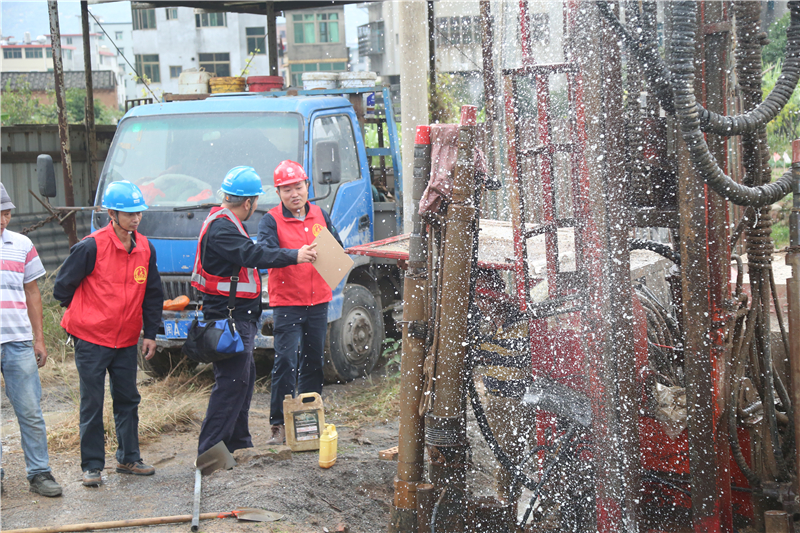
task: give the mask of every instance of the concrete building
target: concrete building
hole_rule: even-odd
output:
[[[45,43],[32,42],[28,44],[0,44],[3,53],[0,65],[0,72],[42,72],[53,71],[52,49],[49,42]],[[62,47],[62,62],[65,69],[74,70],[75,46]]]
[[[108,52],[116,55],[119,90],[123,105],[125,99],[136,98],[141,96],[136,89],[136,77],[133,66],[134,62],[132,31],[132,22],[107,22],[100,20],[100,25],[92,20],[92,32],[101,33],[105,30],[108,47]]]
[[[244,76],[270,75],[268,62],[266,29],[267,21],[265,16],[250,14],[206,12],[200,9],[181,7],[132,9],[133,30],[132,35],[132,46],[137,74],[137,92],[144,88],[143,78],[147,79],[150,87],[156,95],[179,92],[179,76],[185,69],[203,69],[217,76],[239,76],[250,60]]]
[[[331,7],[285,12],[287,31],[287,58],[286,63],[289,74],[289,85],[302,88],[302,73],[307,72],[339,72],[346,71],[349,60],[344,31],[344,9],[340,5]]]
[[[398,14],[398,2],[376,2],[367,4],[369,24],[359,26],[358,33],[359,58],[367,58],[363,63],[363,70],[374,72],[381,77],[384,83],[398,84],[400,76],[399,26],[401,18]]]

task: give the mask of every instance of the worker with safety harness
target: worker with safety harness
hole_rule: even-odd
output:
[[[308,202],[308,178],[302,166],[295,162],[287,160],[280,163],[274,171],[274,183],[282,202],[263,216],[259,224],[258,243],[274,253],[281,263],[269,271],[268,282],[269,303],[273,310],[275,359],[272,372],[270,418],[271,434],[267,444],[284,444],[285,434],[283,404],[284,396],[314,392],[321,394],[323,385],[324,346],[327,329],[327,309],[332,297],[331,289],[312,264],[316,260],[315,237],[326,227],[341,245],[341,240],[327,213],[319,207]]]
[[[265,269],[281,264],[275,262],[275,254],[254,242],[242,223],[251,217],[257,206],[258,196],[264,193],[260,177],[252,167],[240,166],[229,170],[222,183],[221,190],[224,196],[220,207],[213,208],[204,222],[200,233],[191,284],[202,293],[204,319],[208,321],[220,320],[231,316],[244,344],[244,353],[213,363],[215,379],[199,438],[198,457],[222,440],[230,452],[253,446],[249,429],[248,418],[255,380],[255,368],[253,353],[257,322],[261,314],[261,281],[258,269]],[[234,306],[229,310],[229,298],[235,285]]]
[[[61,323],[74,342],[76,364],[80,381],[80,443],[83,486],[101,485],[105,460],[103,414],[105,375],[109,375],[118,443],[116,472],[144,476],[154,475],[155,469],[143,462],[140,455],[138,435],[138,408],[141,398],[136,385],[137,363],[137,343],[143,329],[142,349],[147,359],[153,358],[156,348],[155,338],[161,317],[163,298],[161,282],[156,263],[156,252],[148,239],[137,231],[147,206],[139,187],[128,181],[116,181],[107,186],[101,205],[106,208],[112,222],[91,234],[74,246],[61,268],[56,279],[53,294],[67,309]]]

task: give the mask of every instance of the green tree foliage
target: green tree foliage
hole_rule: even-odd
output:
[[[791,97],[779,115],[767,125],[767,132],[769,145],[775,149],[784,147],[797,137],[800,130],[800,91],[795,90]],[[781,75],[782,62],[778,61],[773,68],[764,74],[762,80],[762,91],[765,96],[771,92]]]
[[[54,104],[41,104],[38,99],[33,97],[28,83],[24,83],[15,91],[10,90],[10,83],[7,83],[2,96],[2,125],[5,126],[16,124],[38,124],[54,122],[56,119],[56,109]]]
[[[2,100],[2,125],[7,126],[17,124],[52,124],[57,122],[58,117],[55,103],[46,104],[41,102],[33,94],[28,83],[24,83],[15,90],[11,90],[8,83],[3,91]],[[66,89],[65,94],[65,104],[68,122],[73,123],[83,122],[85,117],[85,107],[86,91],[82,89]],[[96,124],[115,124],[123,114],[118,110],[112,109],[95,99],[94,106]],[[55,92],[50,92],[48,96],[51,101],[55,102]]]
[[[790,23],[790,13],[788,12],[772,24],[768,32],[769,44],[762,49],[762,61],[765,69],[780,61],[782,63],[785,57],[785,53],[787,42],[786,31]]]

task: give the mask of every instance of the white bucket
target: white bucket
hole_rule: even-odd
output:
[[[342,88],[350,88],[373,87],[375,86],[377,77],[376,73],[372,72],[361,71],[359,72],[342,72],[338,73],[339,87]]]
[[[337,89],[338,73],[320,72],[307,72],[302,74],[303,90],[316,89]]]
[[[195,68],[191,68],[181,72],[179,79],[179,94],[198,94],[209,93],[209,80],[211,77],[211,73],[205,71],[201,71]]]

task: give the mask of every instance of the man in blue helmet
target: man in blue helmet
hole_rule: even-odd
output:
[[[248,417],[255,381],[255,364],[252,356],[257,322],[261,313],[261,280],[258,270],[277,266],[274,253],[254,243],[242,222],[248,220],[256,209],[259,195],[263,194],[261,179],[252,167],[240,166],[229,170],[222,183],[221,190],[224,196],[220,207],[213,208],[206,219],[200,233],[191,284],[203,294],[203,311],[205,320],[219,320],[229,316],[228,303],[233,275],[238,277],[234,309],[230,313],[243,340],[245,350],[244,354],[214,363],[215,381],[199,437],[198,456],[220,442],[224,442],[229,451],[253,446],[249,429]]]
[[[129,181],[117,181],[106,188],[102,203],[112,222],[88,236],[72,248],[56,279],[53,295],[67,309],[61,323],[74,340],[76,365],[80,380],[80,444],[84,486],[99,486],[102,482],[101,474],[105,463],[103,409],[105,374],[109,375],[118,443],[116,472],[144,476],[154,475],[155,469],[141,461],[138,439],[138,408],[140,397],[136,384],[138,339],[143,328],[142,349],[147,359],[153,358],[156,347],[155,338],[160,321],[163,302],[163,294],[153,246],[137,230],[142,218],[142,212],[148,208],[138,187]]]

